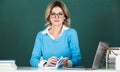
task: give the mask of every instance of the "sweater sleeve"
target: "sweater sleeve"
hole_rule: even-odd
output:
[[[72,29],[72,31],[70,33],[70,45],[72,56],[71,60],[73,64],[73,68],[75,66],[79,66],[80,65],[81,57],[82,59],[80,50],[79,45],[78,38],[76,30]]]
[[[38,33],[36,37],[34,47],[32,53],[32,55],[30,61],[31,66],[36,67],[38,67],[39,62],[40,63],[41,52],[42,48],[41,50],[42,46],[42,39],[39,33]]]

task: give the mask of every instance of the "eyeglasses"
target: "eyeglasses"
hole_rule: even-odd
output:
[[[62,13],[50,13],[50,15],[52,18],[56,18],[57,15],[59,19],[60,18],[61,18],[65,15]]]

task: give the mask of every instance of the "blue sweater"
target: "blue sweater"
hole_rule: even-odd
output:
[[[58,58],[62,57],[60,56],[66,57],[70,58],[68,59],[72,61],[73,66],[78,66],[80,63],[81,59],[81,55],[79,46],[77,33],[75,29],[71,28],[68,29],[63,31],[62,35],[58,38],[59,39],[54,40],[46,33],[47,34],[43,34],[42,31],[37,34],[33,50],[32,55],[30,60],[30,64],[35,67],[38,67],[38,65],[40,62],[40,57],[42,56],[44,60],[48,60],[50,57],[55,56]]]

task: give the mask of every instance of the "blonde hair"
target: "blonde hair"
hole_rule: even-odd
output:
[[[46,23],[47,21],[46,25],[49,26],[51,25],[50,20],[50,14],[53,8],[57,6],[61,8],[64,14],[65,18],[64,22],[63,23],[66,27],[70,27],[70,21],[71,23],[70,16],[69,12],[66,6],[63,2],[59,0],[55,0],[55,1],[50,3],[46,9],[45,17]]]

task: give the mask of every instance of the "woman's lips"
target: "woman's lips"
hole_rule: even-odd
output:
[[[59,22],[59,20],[54,20],[54,22]]]

